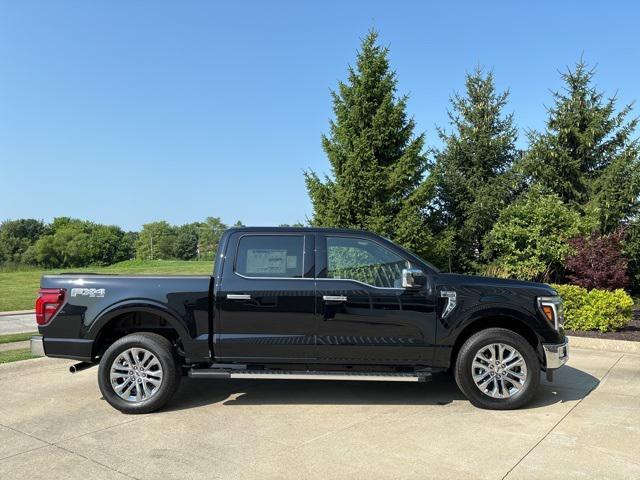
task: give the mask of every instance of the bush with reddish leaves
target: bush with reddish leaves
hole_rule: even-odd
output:
[[[568,272],[567,279],[572,283],[587,289],[595,288],[609,290],[623,288],[629,284],[629,278],[627,274],[627,261],[623,254],[623,246],[624,232],[620,230],[608,235],[599,235],[594,233],[589,236],[575,238],[569,241],[575,252],[568,256],[565,262],[565,266]]]

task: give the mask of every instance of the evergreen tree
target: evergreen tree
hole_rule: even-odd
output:
[[[628,271],[631,281],[631,288],[633,292],[637,294],[640,293],[640,217],[626,226],[625,236],[623,244],[623,251],[628,261]]]
[[[431,206],[433,227],[437,233],[439,249],[447,258],[438,262],[449,271],[466,272],[478,270],[478,263],[483,252],[483,238],[492,227],[500,212],[513,198],[513,183],[512,166],[518,154],[515,144],[517,133],[512,114],[502,114],[508,98],[508,92],[497,93],[492,72],[486,74],[479,68],[466,76],[466,92],[464,96],[457,94],[451,98],[452,109],[449,113],[452,134],[440,129],[439,134],[444,145],[441,150],[436,150],[428,181],[434,185],[436,194]]]
[[[348,82],[340,82],[337,91],[332,91],[334,118],[330,125],[330,134],[321,139],[330,164],[332,176],[321,179],[315,172],[305,172],[305,178],[314,211],[311,223],[318,226],[345,227],[367,229],[389,237],[419,253],[428,250],[429,235],[422,210],[426,202],[427,188],[421,183],[426,167],[426,158],[423,154],[424,135],[414,136],[414,122],[406,113],[407,96],[396,96],[397,86],[396,73],[389,68],[388,49],[377,44],[378,34],[371,30],[363,41],[354,67],[349,67]]]
[[[529,133],[530,149],[522,163],[522,169],[533,181],[541,184],[547,189],[559,195],[563,202],[582,213],[594,213],[601,232],[606,233],[614,231],[622,221],[631,217],[638,211],[640,188],[640,165],[638,140],[632,138],[638,119],[628,119],[633,105],[628,105],[616,112],[616,97],[606,99],[593,84],[594,71],[581,60],[574,69],[561,75],[565,84],[563,91],[553,93],[554,104],[548,111],[549,116],[544,133],[534,132]]]

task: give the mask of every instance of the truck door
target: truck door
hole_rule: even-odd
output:
[[[404,364],[430,364],[434,352],[435,328],[435,306],[430,284],[417,292],[402,288],[401,269],[415,266],[402,256],[401,250],[366,237],[354,234],[318,235],[316,250],[316,267],[318,271],[316,301],[319,320],[316,338],[320,362],[399,365]]]
[[[315,344],[314,333],[316,328],[314,264],[314,235],[297,232],[286,233],[262,233],[250,230],[246,232],[235,232],[227,243],[220,285],[216,285],[216,299],[218,307],[218,315],[215,322],[213,343],[216,359],[249,362],[304,362],[315,357]]]

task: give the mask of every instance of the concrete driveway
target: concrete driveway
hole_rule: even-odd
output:
[[[0,312],[0,335],[28,332],[36,332],[38,328],[35,317],[35,313],[18,313],[10,315]]]
[[[497,479],[640,478],[640,356],[573,349],[569,366],[562,369],[553,385],[544,385],[534,404],[521,411],[497,412],[478,410],[463,399],[448,375],[426,384],[359,382],[186,380],[168,410],[144,416],[122,416],[99,397],[95,368],[72,375],[66,371],[70,361],[41,359],[0,366],[0,479],[205,479],[329,478],[372,479],[398,478]]]

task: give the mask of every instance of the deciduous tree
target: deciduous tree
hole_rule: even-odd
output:
[[[144,224],[136,242],[136,257],[143,260],[150,260],[175,258],[175,244],[177,235],[174,227],[165,221],[159,221],[146,224]]]
[[[195,258],[198,256],[199,248],[198,250],[199,239],[198,234],[203,224],[198,222],[180,225],[176,230],[176,237],[174,254],[176,258],[183,260],[190,260]]]
[[[0,263],[7,262],[12,262],[19,263],[23,260],[23,256],[29,247],[33,245],[47,230],[43,222],[35,219],[4,220],[0,225]]]
[[[225,230],[228,228],[218,217],[208,217],[205,222],[201,223],[198,229],[198,246],[201,258],[208,259],[212,259],[215,254],[220,238]]]

